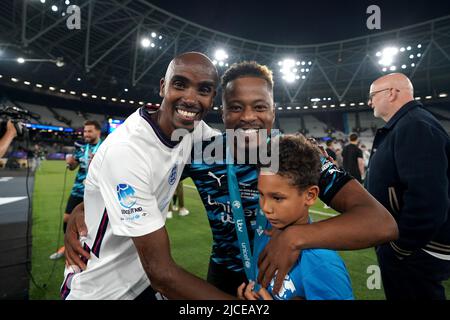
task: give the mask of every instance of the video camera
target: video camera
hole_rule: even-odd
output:
[[[5,134],[6,130],[7,120],[11,120],[17,132],[17,135],[19,138],[24,136],[27,130],[23,122],[31,119],[31,118],[35,119],[39,119],[40,115],[34,113],[16,106],[4,106],[0,108],[0,138]]]

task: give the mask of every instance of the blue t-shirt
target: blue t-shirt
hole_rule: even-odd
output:
[[[352,300],[354,299],[349,275],[343,261],[335,251],[324,249],[306,249],[301,252],[301,255],[295,264],[286,276],[279,294],[274,295],[272,291],[274,283],[273,279],[269,285],[268,290],[275,300],[289,300],[295,297],[301,297],[307,300]],[[256,239],[254,246],[255,250],[254,254],[259,255],[267,244],[270,238],[264,234]],[[255,265],[256,271],[258,275],[257,265]]]
[[[226,174],[227,170],[225,162],[209,164],[204,162],[193,162],[185,166],[182,178],[190,177],[195,184],[206,210],[212,232],[213,244],[211,258],[215,263],[222,265],[233,271],[243,271],[243,265],[239,248],[239,244],[235,228],[230,199]],[[252,247],[256,224],[256,218],[259,207],[259,194],[257,187],[258,171],[256,165],[234,165],[239,186],[250,244]],[[336,193],[352,178],[346,173],[322,157],[322,171],[319,183],[320,192],[319,196],[326,204],[330,203]],[[213,151],[215,142],[225,148],[225,133],[216,137],[211,141],[203,141],[200,146],[194,146],[193,153],[197,150],[203,151],[207,148]],[[227,154],[223,148],[223,155]]]
[[[88,167],[91,160],[100,145],[104,141],[99,140],[98,144],[87,144],[77,143],[75,144],[76,148],[73,156],[75,160],[79,163],[79,168],[76,176],[74,184],[71,191],[71,195],[82,198],[84,195],[84,181],[87,177]],[[86,153],[86,148],[88,149]]]

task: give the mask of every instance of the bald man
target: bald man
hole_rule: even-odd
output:
[[[72,265],[66,267],[61,293],[63,299],[123,299],[148,300],[163,296],[173,299],[224,299],[230,297],[206,282],[185,271],[175,263],[170,254],[170,246],[165,225],[168,206],[179,181],[185,164],[191,153],[193,141],[197,139],[207,139],[216,133],[201,120],[212,106],[218,80],[217,70],[211,61],[203,54],[192,52],[177,56],[169,65],[165,76],[160,82],[160,95],[163,99],[160,110],[150,112],[144,108],[139,109],[126,120],[123,125],[107,138],[99,148],[91,163],[85,185],[84,201],[85,217],[88,233],[83,242],[84,249],[91,254],[86,269],[82,271]],[[181,141],[173,139],[174,134],[182,135]]]
[[[374,116],[384,120],[387,124],[377,131],[374,142],[367,175],[366,184],[368,191],[392,213],[397,222],[400,236],[398,240],[378,247],[376,252],[381,270],[386,299],[445,299],[445,290],[441,282],[450,278],[450,220],[449,216],[450,192],[449,186],[450,176],[449,164],[450,154],[450,141],[449,136],[433,115],[423,108],[421,104],[414,100],[414,90],[411,82],[404,74],[394,73],[379,78],[371,85],[368,103],[373,110]]]

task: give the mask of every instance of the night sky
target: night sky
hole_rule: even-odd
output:
[[[366,21],[369,16],[366,12],[367,7],[373,3],[381,7],[381,32],[418,23],[450,14],[450,1],[439,1],[435,0],[423,1],[410,1],[400,0],[382,1],[352,0],[332,1],[328,0],[316,1],[293,1],[279,0],[275,1],[251,0],[211,0],[207,1],[195,0],[184,1],[148,0],[150,2],[168,11],[198,24],[220,31],[248,39],[279,44],[310,44],[341,40],[359,36],[363,36],[375,32],[367,29]]]

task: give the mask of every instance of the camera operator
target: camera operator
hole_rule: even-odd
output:
[[[0,158],[2,158],[8,149],[9,146],[13,140],[17,135],[17,131],[14,125],[11,120],[8,120],[6,127],[6,131],[4,135],[0,139]]]

